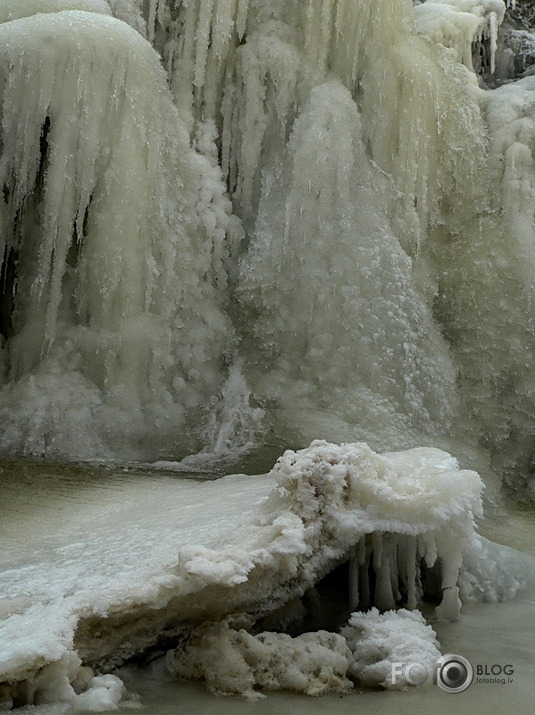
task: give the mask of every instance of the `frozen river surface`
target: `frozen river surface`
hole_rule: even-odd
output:
[[[111,600],[124,600],[134,583],[137,601],[154,598],[155,588],[164,587],[169,571],[176,567],[178,550],[186,544],[202,544],[209,548],[239,544],[260,504],[274,486],[273,478],[234,476],[223,478],[230,489],[221,490],[221,480],[202,482],[173,475],[94,467],[67,467],[5,462],[1,468],[1,533],[0,616],[4,621],[3,645],[10,643],[9,658],[4,667],[12,667],[17,658],[27,661],[29,652],[46,659],[68,633],[69,616],[89,606],[96,611],[101,598],[102,608]],[[461,620],[453,624],[437,621],[430,609],[426,615],[437,632],[443,651],[462,654],[476,666],[513,665],[512,683],[474,682],[466,692],[456,695],[445,693],[435,686],[415,688],[408,692],[369,691],[315,698],[279,693],[271,694],[263,701],[250,703],[236,697],[216,698],[195,684],[174,682],[149,669],[123,669],[120,674],[131,694],[138,694],[138,711],[150,715],[185,713],[238,713],[261,715],[282,710],[294,713],[377,713],[472,712],[477,708],[489,713],[530,712],[535,705],[534,679],[535,592],[527,591],[509,604],[465,604]],[[504,520],[485,525],[488,535],[531,554],[534,550],[535,522],[531,511],[515,510]],[[40,715],[70,712],[68,704],[22,708]],[[120,712],[131,712],[132,701],[119,705]]]

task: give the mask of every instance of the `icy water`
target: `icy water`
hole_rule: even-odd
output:
[[[70,566],[84,573],[84,558],[78,555],[96,553],[103,543],[111,544],[113,534],[123,540],[125,554],[143,542],[147,559],[165,559],[169,545],[161,535],[181,528],[177,507],[166,502],[166,494],[183,494],[181,509],[185,522],[192,521],[192,530],[205,528],[200,523],[199,512],[206,509],[206,519],[216,527],[217,505],[202,504],[195,495],[199,479],[206,479],[208,475],[187,475],[98,466],[49,465],[5,461],[0,463],[0,535],[1,543],[0,564],[3,571],[46,561],[54,550],[73,555],[76,562]],[[534,650],[535,636],[535,592],[533,588],[512,602],[500,604],[465,604],[460,622],[447,624],[435,621],[431,610],[426,615],[438,634],[443,653],[458,653],[468,658],[476,668],[509,665],[513,666],[512,682],[474,682],[466,692],[456,695],[445,693],[433,685],[415,688],[408,692],[365,691],[342,696],[328,695],[317,699],[285,693],[269,694],[266,699],[252,703],[236,697],[216,698],[205,691],[201,685],[168,681],[153,667],[124,669],[119,673],[133,699],[120,706],[120,713],[138,712],[143,715],[210,714],[264,715],[278,712],[307,713],[450,713],[473,713],[477,708],[487,713],[532,712],[535,706]],[[507,516],[483,525],[482,532],[487,536],[533,555],[535,572],[535,511],[528,507],[510,507]],[[62,705],[24,708],[18,712],[51,715],[71,712]],[[151,529],[160,535],[153,540],[145,538]],[[146,503],[145,515],[138,507]],[[243,508],[236,502],[237,513]]]

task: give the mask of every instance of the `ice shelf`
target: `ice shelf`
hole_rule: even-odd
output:
[[[5,568],[0,578],[0,640],[3,644],[0,665],[5,697],[18,702],[39,702],[58,697],[58,688],[50,686],[48,674],[62,684],[61,700],[89,687],[116,693],[110,682],[92,681],[80,664],[105,672],[154,646],[162,639],[182,638],[197,626],[231,617],[233,624],[247,627],[302,595],[341,562],[350,561],[348,595],[351,609],[415,609],[422,594],[421,568],[439,567],[443,599],[436,611],[441,617],[456,618],[461,604],[459,587],[483,597],[513,595],[521,583],[509,574],[506,587],[492,581],[497,570],[479,565],[479,572],[463,570],[463,552],[470,563],[493,561],[474,530],[474,519],[481,511],[481,480],[475,472],[459,469],[455,460],[443,451],[424,447],[380,456],[363,443],[337,445],[315,440],[306,450],[285,452],[268,475],[250,477],[235,475],[204,483],[177,480],[164,475],[143,489],[141,480],[120,494],[75,498],[57,530],[51,531],[46,515],[53,502],[42,504],[43,533],[33,533],[34,545],[23,564],[10,557],[9,538],[20,538],[24,525],[15,523],[8,534]]]

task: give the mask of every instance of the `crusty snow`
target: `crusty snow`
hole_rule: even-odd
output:
[[[388,610],[401,602],[396,584],[405,583],[406,599],[420,599],[419,564],[423,558],[429,567],[440,557],[444,594],[459,594],[463,550],[482,552],[474,531],[474,517],[479,512],[481,481],[475,473],[458,469],[454,460],[441,450],[419,449],[379,456],[362,443],[340,446],[319,441],[302,451],[285,453],[268,475],[252,477],[237,475],[202,483],[178,481],[163,475],[144,486],[144,478],[134,479],[127,492],[79,495],[57,531],[48,532],[45,510],[54,508],[54,501],[43,505],[43,534],[36,525],[28,552],[9,548],[10,538],[16,545],[27,526],[15,522],[7,535],[4,569],[1,577],[0,636],[3,645],[0,680],[27,690],[29,702],[74,697],[68,683],[90,678],[77,668],[80,663],[109,668],[156,643],[160,632],[186,635],[192,626],[233,615],[233,623],[249,624],[300,596],[343,558],[355,561],[363,590],[369,568],[376,572],[377,587],[372,599]],[[501,573],[502,582],[510,584],[509,597],[521,586],[521,579]],[[459,610],[447,600],[444,617],[456,618]],[[60,685],[51,685],[43,673],[51,673]],[[482,581],[480,597],[489,586]],[[104,688],[100,680],[91,687]],[[353,599],[359,595],[353,584]],[[116,694],[116,686],[106,688]]]

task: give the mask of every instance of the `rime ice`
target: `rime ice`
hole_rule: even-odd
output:
[[[3,704],[63,701],[87,709],[111,708],[121,699],[122,685],[114,676],[97,676],[84,665],[110,669],[156,644],[162,632],[190,643],[167,658],[173,673],[207,679],[212,689],[255,697],[258,689],[290,688],[311,694],[349,687],[349,678],[388,688],[388,665],[400,655],[401,632],[411,629],[413,647],[436,657],[435,636],[414,613],[430,572],[440,596],[436,616],[454,620],[466,598],[509,599],[523,586],[514,558],[475,535],[474,519],[480,512],[481,480],[437,446],[492,466],[529,495],[535,418],[533,146],[532,76],[491,90],[505,75],[499,28],[509,4],[496,0],[311,0],[144,0],[0,0],[0,332],[0,449],[5,453],[43,458],[151,461],[161,466],[216,465],[257,446],[292,446],[264,478],[228,477],[214,484],[177,486],[170,480],[140,499],[89,510],[95,541],[65,543],[54,533],[24,567],[8,563],[0,600]],[[320,633],[293,639],[249,632],[258,619],[283,614],[340,562],[348,562],[347,593],[352,615],[343,635]],[[270,666],[273,652],[285,652],[279,668]],[[237,676],[228,665],[235,657],[241,663]]]
[[[39,562],[3,571],[0,634],[5,647],[1,663],[0,680],[7,683],[6,697],[25,692],[27,703],[47,697],[68,700],[88,687],[101,690],[105,685],[80,669],[80,662],[107,669],[155,644],[162,630],[183,640],[195,626],[188,649],[170,657],[171,671],[197,678],[204,673],[211,658],[221,662],[221,671],[214,673],[211,688],[249,694],[258,686],[274,689],[288,687],[311,694],[349,686],[345,676],[351,662],[354,678],[383,685],[384,663],[373,676],[359,664],[372,644],[375,622],[393,637],[379,661],[397,659],[399,618],[420,623],[421,636],[434,654],[434,636],[417,615],[352,615],[347,634],[351,658],[339,635],[321,633],[302,639],[281,638],[290,662],[297,658],[301,664],[292,676],[281,661],[279,670],[270,670],[270,649],[278,647],[276,637],[266,636],[259,641],[245,631],[268,613],[273,618],[344,559],[350,562],[347,591],[351,609],[416,607],[422,594],[421,569],[438,565],[443,599],[436,612],[443,618],[458,617],[460,586],[466,597],[484,597],[490,584],[509,598],[522,586],[509,555],[509,569],[494,568],[500,549],[485,549],[475,533],[473,521],[480,508],[480,478],[473,472],[458,469],[455,460],[441,450],[419,449],[379,456],[363,443],[340,445],[317,441],[305,450],[284,453],[270,473],[262,477],[233,476],[201,484],[178,483],[162,478],[162,484],[129,496],[126,502],[85,504],[83,518],[93,525],[91,542],[64,543],[59,533],[38,554]],[[252,650],[259,663],[250,669],[244,665],[234,685],[224,663],[230,651],[243,654]],[[326,668],[318,680],[315,664],[321,660]],[[102,694],[118,693],[114,680]],[[164,516],[158,507],[164,498],[166,507]],[[362,644],[358,633],[369,628]],[[463,563],[464,553],[469,555],[467,571]],[[228,617],[227,625],[217,623]]]
[[[497,467],[511,479],[530,462],[532,411],[529,385],[535,360],[535,347],[526,317],[535,296],[525,268],[531,262],[529,216],[519,221],[512,181],[501,182],[486,149],[499,137],[489,97],[479,88],[470,58],[483,45],[494,63],[497,32],[506,6],[499,0],[412,3],[408,0],[266,3],[259,0],[182,2],[123,0],[35,0],[25,3],[0,2],[2,126],[5,140],[0,160],[3,197],[1,208],[3,373],[0,407],[1,449],[34,456],[174,461],[199,451],[207,454],[273,442],[300,447],[319,436],[335,441],[363,439],[379,451],[420,445],[457,446],[468,432],[490,450]],[[512,223],[516,226],[513,251],[506,238]],[[417,26],[437,42],[421,38]]]

